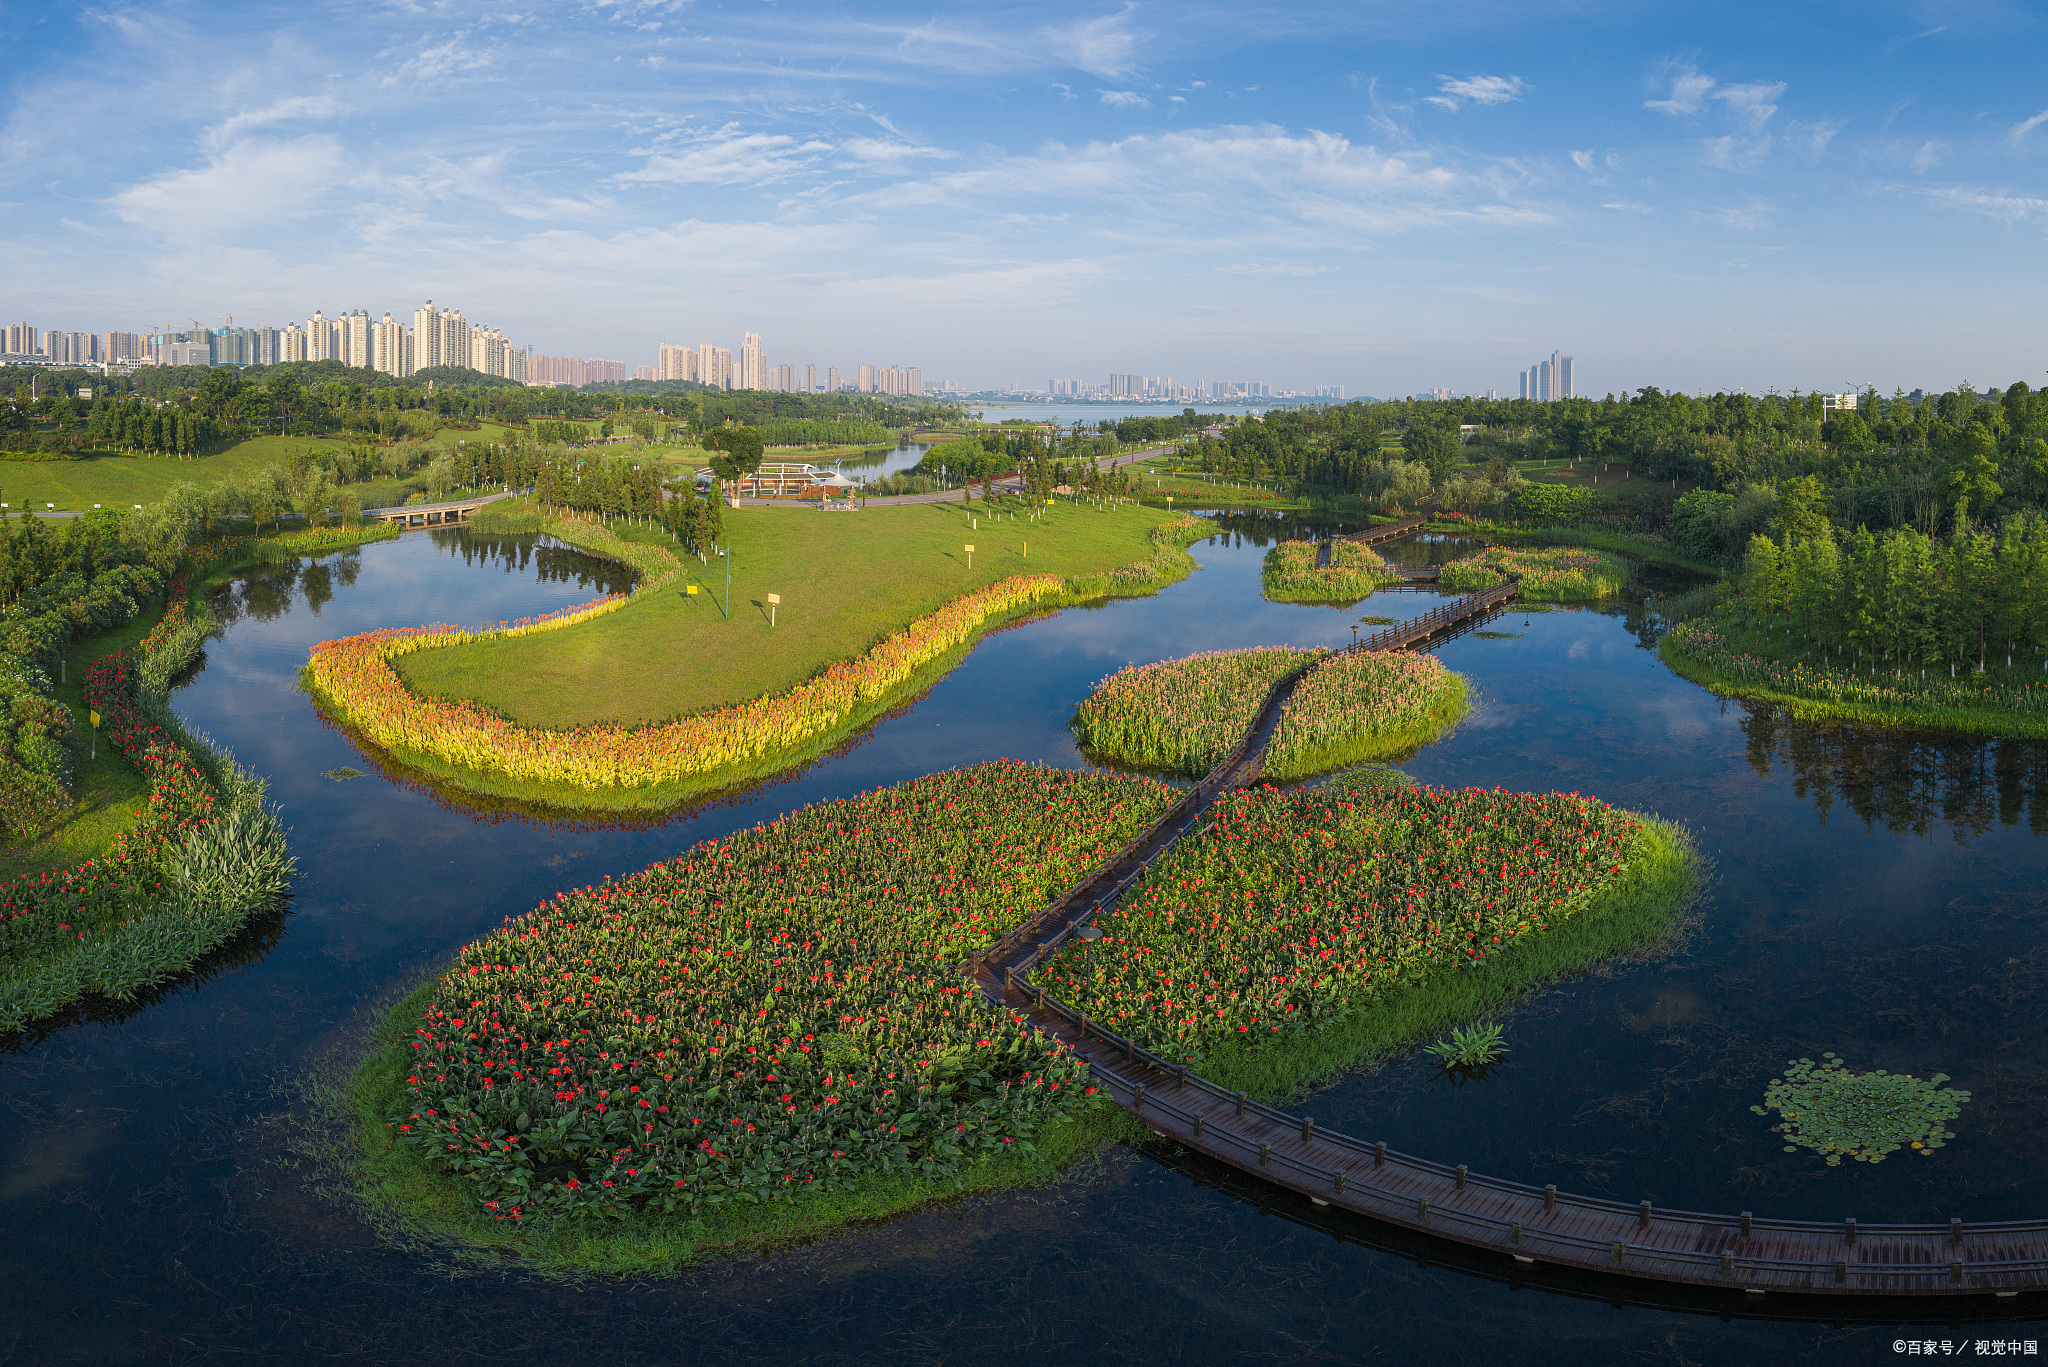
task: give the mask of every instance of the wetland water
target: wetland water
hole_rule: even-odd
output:
[[[1192,551],[1205,568],[1156,597],[1058,613],[991,636],[925,696],[850,747],[785,781],[650,827],[555,825],[478,812],[378,774],[337,782],[322,772],[368,763],[317,715],[294,681],[310,643],[378,626],[491,621],[549,611],[618,587],[615,568],[527,539],[424,532],[310,565],[270,568],[223,591],[224,636],[173,699],[180,714],[269,778],[301,865],[291,913],[208,975],[116,1016],[65,1023],[0,1055],[1,1363],[258,1361],[957,1362],[1485,1361],[1866,1362],[1893,1355],[1894,1328],[1715,1319],[1740,1300],[1608,1305],[1654,1288],[1595,1281],[1514,1289],[1444,1245],[1410,1242],[1360,1221],[1320,1226],[1299,1199],[1170,1153],[1111,1152],[1039,1191],[967,1202],[785,1253],[635,1285],[550,1280],[383,1238],[342,1195],[302,1089],[356,1060],[367,1015],[434,971],[462,944],[551,895],[809,803],[997,755],[1081,767],[1065,720],[1097,680],[1125,664],[1239,645],[1345,643],[1360,615],[1415,616],[1432,593],[1386,592],[1351,610],[1267,604],[1258,595],[1263,542],[1300,521],[1246,516]],[[1405,767],[1429,783],[1575,790],[1686,822],[1718,869],[1712,898],[1677,952],[1550,990],[1507,1017],[1508,1063],[1460,1088],[1411,1058],[1303,1101],[1320,1123],[1475,1170],[1660,1206],[1873,1222],[2048,1216],[2048,1176],[2034,1154],[2048,1121],[2048,958],[2040,932],[2048,901],[2048,745],[1938,740],[1800,725],[1711,696],[1661,667],[1642,594],[1596,610],[1511,611],[1440,650],[1476,691],[1474,714]],[[1830,1050],[1863,1067],[1950,1074],[1974,1095],[1940,1154],[1829,1168],[1783,1144],[1749,1108],[1788,1059]],[[2043,1324],[1917,1330],[1921,1338],[2048,1338]],[[1422,542],[1389,554],[1423,564],[1456,548]]]

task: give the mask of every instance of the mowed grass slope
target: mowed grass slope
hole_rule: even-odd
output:
[[[60,511],[89,511],[95,503],[122,508],[154,502],[179,483],[189,482],[203,489],[228,479],[240,478],[262,467],[285,463],[294,451],[336,450],[352,443],[349,437],[262,436],[243,441],[217,453],[191,458],[100,453],[69,461],[0,461],[0,499],[18,510],[25,505],[39,512],[50,502]],[[504,440],[506,429],[486,422],[477,431],[441,429],[429,444],[452,447],[457,440],[495,442]],[[401,482],[382,479],[351,486],[368,503],[397,497]]]
[[[775,508],[726,510],[725,523],[732,549],[731,620],[723,618],[724,567],[716,556],[707,566],[681,551],[687,581],[703,586],[694,601],[677,585],[603,618],[560,631],[418,652],[395,662],[407,684],[424,695],[473,699],[522,724],[558,728],[600,722],[636,724],[665,720],[789,688],[838,660],[858,655],[886,635],[964,593],[1022,573],[1092,574],[1143,561],[1153,553],[1149,532],[1168,517],[1162,510],[1131,506],[1105,512],[1062,503],[1038,523],[983,520],[976,531],[958,503],[872,508],[849,514]],[[629,538],[667,546],[665,535],[619,528]],[[769,592],[782,598],[770,627]],[[977,546],[970,570],[965,544]]]

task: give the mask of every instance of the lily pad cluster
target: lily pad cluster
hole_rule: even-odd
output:
[[[1886,1155],[1906,1147],[1926,1156],[1957,1136],[1947,1128],[1972,1096],[1967,1090],[1941,1087],[1950,1077],[1940,1072],[1925,1078],[1877,1070],[1858,1072],[1830,1051],[1818,1062],[1802,1058],[1789,1062],[1783,1077],[1768,1083],[1764,1105],[1750,1107],[1759,1116],[1776,1110],[1784,1122],[1772,1128],[1785,1139],[1788,1154],[1806,1146],[1824,1156],[1829,1166],[1839,1166],[1844,1156],[1859,1162],[1880,1163]]]

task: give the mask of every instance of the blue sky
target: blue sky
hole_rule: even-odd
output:
[[[8,108],[0,142],[0,313],[45,327],[86,330],[409,310],[431,297],[540,350],[651,363],[658,342],[726,344],[759,330],[771,362],[906,364],[972,386],[1129,372],[1395,394],[1436,386],[1512,392],[1516,371],[1557,348],[1576,356],[1585,389],[2042,383],[2048,362],[2048,11],[2018,4],[1302,3],[1270,7],[1135,3],[938,6],[635,0],[292,4],[0,0]]]

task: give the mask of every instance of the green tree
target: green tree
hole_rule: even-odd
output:
[[[1832,529],[1827,514],[1827,491],[1817,478],[1808,476],[1780,486],[1775,528],[1780,540],[1788,542],[1808,541],[1831,534]]]
[[[1988,510],[2004,491],[1995,478],[1998,472],[1998,455],[1995,436],[1988,427],[1980,423],[1971,423],[1959,431],[1951,446],[1952,463],[1946,486],[1959,526]]]
[[[710,466],[716,477],[729,483],[745,478],[759,469],[762,462],[763,447],[759,431],[751,426],[735,425],[716,429],[705,437],[704,444],[711,453]]]

